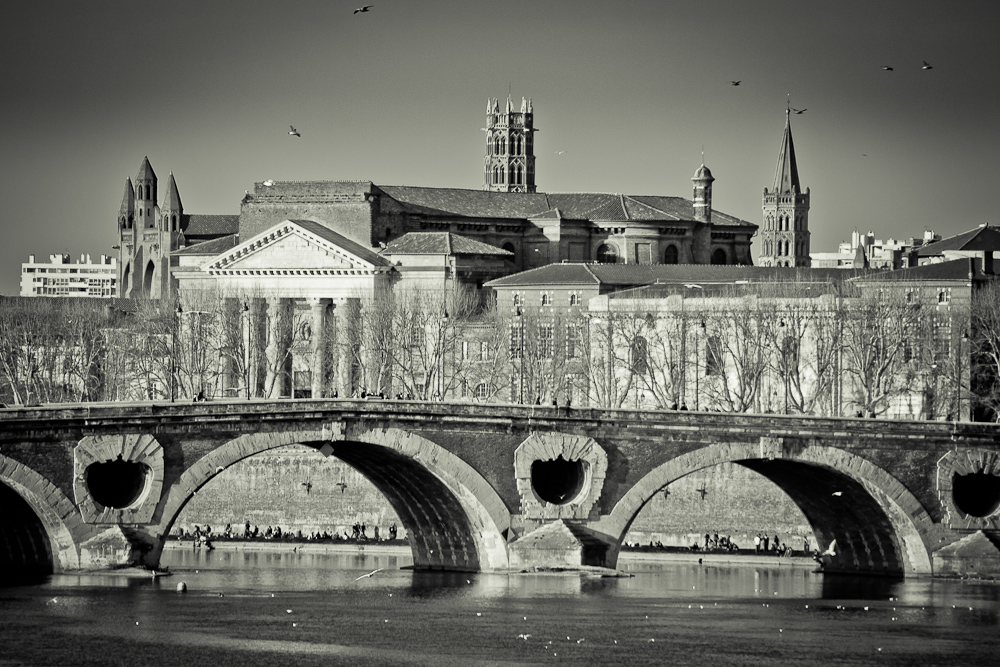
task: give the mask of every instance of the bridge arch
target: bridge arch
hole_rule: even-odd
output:
[[[413,552],[414,567],[421,569],[441,569],[467,571],[504,570],[508,567],[506,540],[510,525],[510,513],[494,489],[475,469],[455,455],[426,438],[398,429],[391,428],[364,431],[347,435],[322,431],[310,431],[246,434],[225,443],[200,459],[183,473],[167,494],[156,530],[158,549],[152,552],[147,565],[157,565],[162,548],[162,542],[179,513],[197,490],[231,465],[254,454],[293,444],[299,444],[315,448],[325,455],[333,455],[357,470],[376,486],[392,506],[406,530]]]
[[[836,539],[836,555],[827,562],[826,571],[835,571],[900,575],[932,574],[931,556],[927,545],[933,521],[916,497],[888,472],[863,458],[839,448],[810,445],[795,451],[783,450],[779,440],[762,439],[761,444],[715,444],[677,457],[653,469],[628,491],[602,522],[601,532],[617,538],[619,547],[631,524],[645,504],[659,491],[672,482],[698,470],[729,462],[740,464],[763,475],[788,494],[803,513],[813,528],[818,544],[826,546]]]
[[[93,530],[83,523],[75,506],[60,490],[34,470],[13,459],[0,454],[0,488],[0,496],[6,495],[8,490],[26,504],[30,512],[9,512],[10,507],[21,503],[15,498],[5,498],[5,522],[12,522],[0,528],[0,533],[13,535],[12,541],[17,543],[17,548],[10,544],[12,565],[20,571],[66,571],[80,568],[81,563],[78,545],[81,537],[89,537]]]

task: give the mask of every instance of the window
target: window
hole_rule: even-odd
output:
[[[515,292],[512,296],[512,302],[514,306],[517,306],[521,305],[521,297],[520,293]]]
[[[552,323],[542,323],[539,328],[539,350],[541,358],[551,358],[554,350],[554,328]]]
[[[511,324],[510,331],[510,355],[512,359],[521,359],[523,355],[523,348],[522,329],[520,319],[519,317],[515,322]]]
[[[567,358],[576,358],[581,354],[582,332],[582,324],[578,322],[572,322],[567,324],[567,330],[566,334],[567,340]]]
[[[666,247],[664,254],[664,264],[671,265],[679,264],[679,252],[676,245],[671,244]]]
[[[630,352],[630,361],[632,372],[639,375],[645,375],[648,371],[648,342],[643,336],[638,336],[632,341]]]
[[[711,257],[711,265],[725,265],[729,262],[727,260],[727,255],[725,249],[719,248],[714,251]]]
[[[478,383],[474,390],[474,396],[476,400],[485,401],[489,399],[493,393],[491,385],[487,383]]]
[[[618,256],[617,249],[611,244],[605,244],[601,245],[598,249],[597,254],[597,262],[603,264],[615,264],[618,260]]]
[[[551,295],[548,293],[543,293],[541,297],[541,306],[551,306]]]
[[[484,362],[489,360],[489,345],[487,341],[481,341],[480,343],[479,360]]]
[[[569,297],[569,306],[579,306],[579,295],[575,293],[571,293]]]
[[[705,348],[705,375],[707,376],[720,374],[723,369],[723,349],[720,340],[715,336],[711,336],[707,338]]]
[[[469,345],[468,341],[462,341],[461,350],[461,360],[469,360]]]
[[[785,338],[782,343],[782,355],[784,367],[786,372],[793,373],[798,370],[799,364],[799,340],[790,336]]]

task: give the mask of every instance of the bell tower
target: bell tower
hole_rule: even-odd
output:
[[[505,110],[501,112],[497,98],[488,100],[487,109],[486,146],[484,176],[484,189],[488,191],[536,193],[535,178],[535,158],[533,148],[533,107],[530,99],[522,98],[520,112],[514,112],[512,102],[509,96],[506,101]]]
[[[759,258],[759,266],[810,267],[810,235],[808,229],[808,213],[810,205],[810,193],[809,188],[802,192],[800,184],[790,126],[790,106],[786,111],[786,123],[777,163],[772,190],[765,188],[763,194],[763,225],[760,236],[761,246]]]

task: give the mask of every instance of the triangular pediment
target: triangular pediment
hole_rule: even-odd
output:
[[[315,221],[303,220],[285,220],[262,233],[212,258],[201,266],[204,271],[215,274],[273,273],[290,274],[362,274],[379,273],[391,268],[391,264],[384,258]]]

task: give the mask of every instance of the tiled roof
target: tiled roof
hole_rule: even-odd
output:
[[[863,273],[854,279],[859,282],[878,281],[967,281],[973,279],[981,279],[994,276],[985,276],[982,272],[982,259],[977,257],[968,257],[942,262],[937,262],[891,271]]]
[[[236,246],[238,242],[238,234],[230,235],[197,243],[175,251],[170,254],[187,256],[198,255],[215,255],[226,251]]]
[[[434,188],[403,186],[378,186],[380,190],[396,201],[407,211],[419,214],[484,218],[525,219],[543,217],[553,217],[552,210],[557,208],[562,218],[599,222],[654,221],[694,220],[693,204],[684,198],[660,196],[638,196],[602,193],[513,193],[447,188]],[[713,224],[735,226],[756,226],[752,223],[712,210]]]
[[[1000,251],[1000,232],[994,227],[986,225],[938,241],[921,247],[916,254],[920,257],[935,256],[942,255],[944,251]]]
[[[295,219],[290,221],[330,243],[347,251],[366,262],[379,266],[388,266],[392,264],[371,249],[347,238],[316,221],[301,219]]]
[[[488,287],[514,287],[544,285],[600,285],[601,281],[596,277],[590,269],[596,265],[580,263],[558,263],[539,267],[496,279],[484,284]]]
[[[411,232],[391,241],[382,253],[387,255],[398,254],[430,254],[453,255],[490,255],[513,256],[513,253],[470,238],[449,232]]]
[[[609,298],[616,299],[647,299],[664,298],[675,295],[679,295],[688,298],[760,296],[787,298],[813,298],[832,293],[841,293],[841,288],[835,281],[809,280],[804,282],[777,280],[773,281],[755,280],[757,281],[684,283],[658,283],[614,292]]]
[[[186,236],[223,236],[238,233],[239,229],[239,215],[207,215],[194,214],[183,216],[182,228]]]
[[[857,271],[841,269],[826,269],[763,267],[724,265],[657,265],[563,263],[548,265],[491,281],[485,284],[490,287],[510,287],[544,285],[600,284],[615,287],[651,285],[657,283],[670,284],[698,284],[776,281],[799,282],[839,282],[857,275]]]

